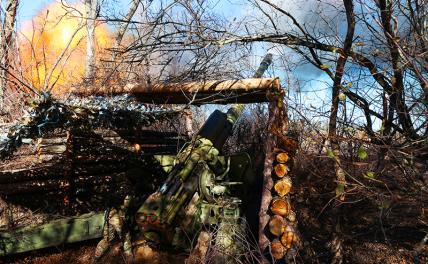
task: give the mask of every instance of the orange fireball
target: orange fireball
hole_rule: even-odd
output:
[[[58,3],[54,3],[45,8],[36,16],[30,21],[25,22],[19,36],[19,53],[24,77],[37,89],[43,89],[46,85],[50,86],[54,85],[53,93],[60,94],[68,91],[72,85],[81,81],[84,75],[85,69],[86,39],[86,30],[84,16],[85,12],[85,8],[83,4],[77,4],[70,7],[65,7]],[[110,33],[105,25],[98,23],[95,30],[96,50],[97,57],[101,56],[105,49],[109,46]]]

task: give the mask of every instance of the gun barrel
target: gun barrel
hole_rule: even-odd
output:
[[[236,104],[227,110],[227,118],[232,125],[235,124],[238,119],[242,114],[245,108],[245,105],[241,104]],[[272,62],[273,56],[271,53],[267,53],[269,54],[266,54],[253,77],[256,78],[261,78]]]
[[[254,78],[261,78],[265,72],[272,62],[273,57],[271,53],[267,53],[264,58],[260,64],[259,67],[256,72],[254,76]]]

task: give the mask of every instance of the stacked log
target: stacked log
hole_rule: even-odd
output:
[[[270,211],[272,215],[269,221],[269,230],[271,237],[274,237],[271,243],[271,249],[272,255],[276,260],[283,259],[287,253],[294,254],[295,249],[299,241],[296,229],[297,222],[295,213],[292,209],[290,199],[290,194],[292,191],[292,181],[290,175],[290,167],[291,163],[290,152],[282,149],[274,149],[275,156],[273,178],[274,178],[273,197],[270,206]],[[282,146],[280,139],[277,144]]]
[[[299,143],[291,137],[287,136],[287,118],[282,93],[272,96],[269,108],[269,137],[266,142],[266,156],[264,166],[264,185],[260,213],[259,246],[264,254],[270,254],[276,260],[287,259],[291,259],[296,255],[300,240],[297,230],[297,220],[296,215],[292,208],[290,195],[293,191],[292,182],[292,159],[296,152]]]
[[[123,130],[119,132],[128,136],[126,140],[115,131],[104,129],[91,130],[77,130],[61,131],[33,140],[31,146],[26,148],[26,151],[19,151],[7,160],[0,164],[0,193],[7,195],[23,193],[47,191],[59,189],[69,193],[76,187],[84,186],[89,183],[93,185],[125,181],[127,170],[137,167],[143,168],[153,161],[152,154],[174,154],[188,138],[173,132],[160,132],[148,130],[139,130],[133,134],[141,136],[132,138],[133,133]],[[127,141],[134,140],[134,142]]]

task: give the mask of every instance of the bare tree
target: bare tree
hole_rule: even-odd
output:
[[[9,51],[11,48],[12,43],[17,10],[19,4],[19,0],[8,0],[6,4],[5,12],[4,17],[2,22],[1,20],[0,43],[0,57],[2,66],[0,69],[0,111],[2,111],[4,106],[4,92],[7,87],[7,72],[10,66]],[[0,214],[0,222],[2,222],[8,226],[10,225],[10,210],[8,206],[2,198],[0,198],[0,208],[3,210]]]
[[[95,30],[96,19],[98,15],[99,7],[98,0],[85,0],[85,9],[87,22],[86,24],[87,34],[86,57],[86,61],[85,78],[88,83],[92,83],[94,81],[95,75]]]
[[[16,19],[16,15],[19,2],[18,0],[8,0],[6,3],[5,13],[4,18],[2,22],[2,29],[0,33],[0,56],[2,67],[0,70],[0,110],[3,106],[4,95],[3,94],[6,89],[7,85],[7,72],[9,68],[10,64],[10,60],[9,55],[13,39],[14,28]]]
[[[141,0],[132,0],[131,5],[118,30],[116,37],[115,48],[118,48],[121,44],[123,38],[129,25],[131,20],[138,8],[141,2]]]

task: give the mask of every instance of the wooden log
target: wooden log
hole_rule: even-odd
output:
[[[37,148],[38,147],[41,147],[59,145],[65,145],[67,141],[67,138],[65,137],[53,137],[51,138],[38,138],[35,144]]]
[[[114,153],[109,154],[97,155],[93,155],[85,153],[80,153],[82,154],[77,154],[75,157],[75,163],[78,164],[99,163],[119,162],[123,162],[129,160],[130,156],[131,155],[118,155]]]
[[[66,130],[64,129],[54,129],[54,131],[50,131],[44,134],[42,138],[45,140],[59,138],[66,138]],[[37,139],[40,140],[40,138]]]
[[[47,180],[33,181],[25,182],[6,184],[4,184],[0,185],[0,193],[8,195],[23,193],[25,193],[47,191],[63,187],[67,184],[65,180],[61,179],[51,179]]]
[[[272,216],[269,222],[269,231],[275,236],[279,237],[285,230],[286,224],[285,219],[281,216],[277,215],[273,215],[275,216]]]
[[[127,137],[125,141],[122,137],[103,137],[103,140],[116,145],[119,146],[124,146],[137,143],[142,144],[159,144],[163,145],[176,144],[180,141],[184,142],[184,138],[174,137],[140,137],[134,136],[132,137]]]
[[[289,155],[287,153],[283,152],[278,154],[277,153],[276,160],[279,163],[286,163],[289,159]]]
[[[61,245],[65,243],[70,243],[88,240],[102,237],[102,233],[104,222],[104,213],[91,213],[77,217],[65,219],[59,219],[43,225],[23,227],[13,231],[6,231],[0,232],[0,256],[2,256],[31,251],[44,248]]]
[[[268,214],[269,205],[272,199],[272,195],[271,191],[274,185],[272,177],[272,169],[274,157],[273,153],[273,149],[276,143],[276,138],[271,131],[275,117],[279,113],[275,102],[270,102],[269,105],[268,132],[268,136],[265,142],[265,152],[266,154],[264,162],[263,179],[263,185],[261,201],[260,209],[259,214],[259,247],[263,253],[268,246],[270,242],[268,238],[265,233],[265,229],[270,217]]]
[[[141,145],[141,149],[144,153],[146,155],[172,155],[178,153],[182,146],[182,144],[178,144],[180,145],[150,145],[152,146],[146,145]]]
[[[101,138],[92,137],[89,135],[86,137],[76,137],[75,140],[75,145],[80,146],[89,146],[87,147],[94,146],[112,144],[112,141],[116,143],[117,142],[118,142],[123,139],[120,137],[99,137]]]
[[[39,167],[34,168],[11,170],[5,170],[0,172],[0,185],[12,184],[22,182],[35,182],[43,180],[47,180],[60,179],[64,177],[64,173],[65,169],[62,162],[57,163],[53,163]],[[106,163],[98,162],[93,163],[89,162],[87,163],[83,163],[75,164],[73,169],[75,175],[101,175],[124,172],[129,168],[129,164],[124,162],[110,162]]]
[[[90,147],[83,145],[75,147],[75,151],[76,155],[83,154],[87,154],[96,156],[103,155],[113,154],[118,155],[125,155],[130,153],[131,152],[127,149],[114,146],[98,146],[98,148]]]
[[[62,145],[66,143],[67,142],[67,138],[66,136],[60,137],[59,136],[57,137],[47,138],[45,137],[37,139],[36,145],[39,146],[55,145],[56,144]]]
[[[274,214],[279,215],[285,217],[288,215],[291,209],[291,207],[288,201],[282,198],[276,198],[272,200],[271,206],[271,210]]]
[[[66,150],[66,145],[48,145],[46,146],[38,146],[37,148],[37,152],[39,155],[44,154],[63,154]]]
[[[132,129],[119,128],[112,130],[111,129],[93,130],[89,132],[87,131],[82,131],[76,132],[75,139],[85,139],[92,136],[97,135],[103,137],[124,137],[124,136],[128,137],[130,136],[152,138],[160,138],[183,137],[187,137],[184,135],[182,135],[174,131],[159,131],[146,129],[136,128]]]
[[[278,163],[280,164],[276,164],[274,168],[275,173],[277,177],[282,178],[287,174],[288,170],[287,166],[284,164]]]
[[[153,144],[170,145],[177,144],[181,142],[186,142],[190,139],[186,136],[173,132],[161,132],[146,130],[138,130],[138,129],[134,131],[132,130],[124,130],[120,131],[106,130],[97,131],[93,133],[89,133],[81,132],[75,136],[75,145],[88,147],[101,146],[112,144],[117,147],[122,147],[137,143],[140,144]]]
[[[36,181],[32,181],[0,185],[0,193],[8,195],[20,194],[25,193],[31,193],[49,191],[58,189],[63,188],[67,188],[70,184],[74,184],[76,186],[83,186],[89,183],[93,185],[99,185],[109,183],[109,182],[125,180],[125,173],[112,173],[105,175],[97,175],[83,176],[75,178],[72,181],[63,179],[53,179]]]
[[[298,242],[298,238],[297,234],[293,231],[292,230],[288,230],[284,232],[284,233],[281,237],[281,242],[284,247],[288,249],[290,249]]]
[[[291,191],[292,185],[291,179],[288,177],[284,177],[275,183],[274,188],[279,197],[283,197],[289,193]]]
[[[283,259],[287,251],[287,250],[278,239],[276,239],[272,241],[271,246],[271,251],[272,255],[276,261],[277,260]]]
[[[47,164],[41,167],[21,169],[11,170],[5,170],[0,172],[0,184],[7,184],[26,181],[30,181],[46,179],[50,179],[58,177],[62,174],[62,168],[55,164]]]
[[[113,163],[99,163],[79,164],[80,165],[75,164],[74,171],[75,171],[75,175],[93,175],[111,173],[117,173],[126,171],[129,167],[129,164],[128,164],[124,162],[117,162]]]
[[[253,79],[229,80],[218,80],[198,82],[157,84],[149,86],[145,84],[130,84],[123,86],[112,86],[106,87],[96,90],[92,87],[84,88],[78,91],[74,91],[75,94],[85,95],[90,94],[109,94],[122,94],[129,93],[134,95],[140,101],[146,103],[176,104],[187,103],[191,102],[195,104],[210,103],[254,103],[267,102],[269,93],[280,90],[280,84],[278,79],[274,78],[269,78],[263,79],[255,78]]]
[[[114,173],[107,175],[102,175],[82,176],[77,178],[73,180],[73,184],[76,186],[81,187],[79,186],[84,186],[89,183],[93,185],[99,185],[114,182],[118,182],[122,181],[126,179],[125,175],[127,174],[123,173],[117,173],[113,174]]]

